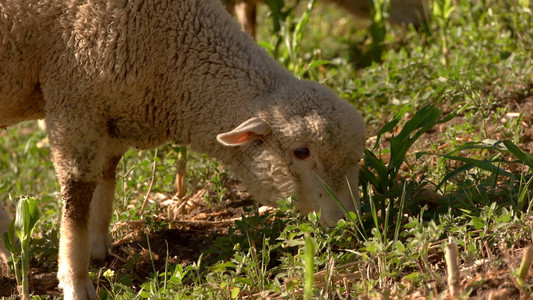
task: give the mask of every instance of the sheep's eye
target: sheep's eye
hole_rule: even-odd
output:
[[[303,160],[309,157],[310,156],[310,152],[308,148],[306,147],[301,147],[293,150],[293,153],[295,157],[301,160]]]
[[[260,139],[258,139],[254,141],[254,145],[257,146],[258,146],[262,145],[264,141]]]

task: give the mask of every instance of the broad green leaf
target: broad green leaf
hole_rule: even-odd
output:
[[[531,168],[533,169],[533,155],[523,152],[522,150],[509,140],[504,140],[503,143],[509,151],[523,163],[527,165]]]
[[[400,252],[405,252],[405,248],[406,249],[402,242],[401,241],[397,241],[395,244],[395,248]]]
[[[513,174],[502,169],[492,164],[491,162],[469,158],[463,157],[451,156],[445,155],[444,157],[450,159],[464,162],[468,164],[474,165],[474,166],[484,170],[489,171],[495,174],[509,177],[513,176]]]
[[[396,113],[391,121],[387,122],[378,132],[376,141],[374,147],[373,146],[374,151],[376,150],[383,134],[387,132],[391,132],[400,121],[408,110],[411,109],[411,105],[406,105]]]
[[[236,299],[239,295],[240,291],[240,288],[238,287],[234,287],[233,289],[232,287],[231,293],[231,297],[232,299]]]
[[[361,183],[368,182],[373,186],[377,188],[381,187],[380,186],[380,183],[373,173],[368,170],[364,168],[359,171],[359,178],[361,182]]]
[[[405,125],[397,136],[391,138],[391,157],[388,169],[394,175],[394,173],[401,165],[405,159],[405,156],[408,150],[418,138],[418,137],[436,124],[453,117],[449,115],[444,119],[439,122],[439,117],[441,116],[442,112],[431,104],[430,104],[423,107],[418,111],[415,114]]]

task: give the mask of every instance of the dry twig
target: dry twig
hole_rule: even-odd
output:
[[[518,280],[519,284],[522,284],[526,278],[533,259],[533,245],[531,245],[524,249],[524,252],[523,257],[521,263],[521,264],[518,271]]]
[[[141,207],[141,213],[143,212],[149,195],[150,194],[155,180],[156,165],[156,159],[154,159],[152,172],[151,177],[151,179],[148,190],[145,195],[144,200]],[[157,147],[155,151],[154,157],[156,157],[158,152],[158,151]]]
[[[452,297],[458,297],[460,294],[460,279],[458,265],[458,250],[456,245],[452,241],[451,236],[446,246],[446,251],[445,258],[447,266],[448,278],[448,283],[450,295]]]

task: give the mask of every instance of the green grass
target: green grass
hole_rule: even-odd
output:
[[[270,296],[288,299],[342,299],[362,296],[401,299],[419,290],[432,298],[445,295],[443,252],[448,236],[460,247],[460,262],[467,266],[491,257],[491,268],[508,265],[508,252],[532,242],[533,168],[531,133],[532,111],[521,111],[533,98],[533,16],[528,1],[435,1],[442,9],[436,10],[427,30],[381,24],[384,35],[380,40],[370,31],[365,23],[322,1],[310,6],[303,0],[294,10],[286,2],[281,14],[260,17],[259,39],[261,44],[284,65],[300,77],[320,81],[332,88],[362,112],[368,127],[368,141],[361,181],[362,207],[359,213],[352,212],[334,227],[324,229],[318,225],[319,213],[301,216],[294,212],[292,199],[280,199],[280,210],[262,215],[254,210],[233,225],[227,235],[219,236],[201,258],[189,263],[174,263],[168,254],[161,267],[151,255],[150,276],[141,278],[135,275],[134,268],[92,267],[93,279],[99,282],[101,299],[161,298],[190,299],[241,299],[247,296]],[[43,141],[45,134],[33,121],[0,132],[0,195],[13,216],[17,200],[23,194],[39,199],[40,220],[31,240],[30,265],[55,272],[58,246],[59,188],[49,157],[50,151]],[[154,176],[151,193],[173,194],[179,155],[168,145],[149,151],[129,151],[119,164],[113,221],[147,220],[141,231],[149,246],[154,234],[168,227],[168,220],[159,217],[167,212],[154,200],[140,210]],[[232,177],[223,166],[201,154],[189,152],[187,186],[189,194],[207,186],[205,200],[214,205],[226,199],[226,185]],[[484,282],[479,279],[463,290],[463,297],[474,293]],[[128,234],[128,230],[117,230],[112,239],[117,240]],[[523,288],[524,295],[531,291],[527,284]]]

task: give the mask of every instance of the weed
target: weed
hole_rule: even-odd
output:
[[[8,232],[4,233],[3,241],[6,247],[11,253],[11,261],[20,291],[23,299],[29,299],[29,263],[31,250],[30,245],[31,237],[36,224],[39,220],[38,202],[35,198],[27,197],[22,197],[18,200],[16,217],[10,224]]]

